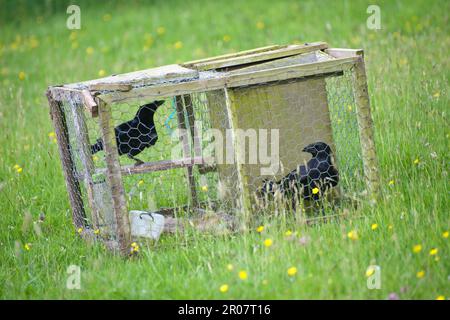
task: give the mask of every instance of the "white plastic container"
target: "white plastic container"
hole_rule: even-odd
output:
[[[132,210],[128,213],[130,214],[131,232],[132,236],[137,237],[143,237],[158,240],[163,230],[164,226],[165,219],[163,215],[155,213],[143,211],[136,210]]]

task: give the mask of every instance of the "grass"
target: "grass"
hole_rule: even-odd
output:
[[[82,29],[73,33],[65,27],[66,14],[64,2],[10,1],[1,0],[0,5],[0,158],[0,284],[0,296],[4,299],[150,298],[155,299],[197,298],[254,299],[273,298],[300,299],[320,298],[385,299],[392,292],[404,299],[434,299],[439,296],[449,297],[450,255],[449,239],[442,234],[449,229],[449,151],[448,107],[449,49],[448,1],[380,1],[382,30],[368,30],[365,26],[367,1],[320,2],[274,1],[200,1],[193,3],[182,1],[132,1],[103,4],[81,1]],[[67,83],[97,77],[100,69],[109,74],[140,69],[277,43],[324,40],[336,47],[363,47],[366,51],[369,86],[383,186],[383,197],[375,205],[365,204],[352,213],[364,217],[308,226],[266,218],[264,232],[218,236],[189,234],[163,238],[157,245],[141,249],[140,259],[125,260],[111,255],[98,245],[87,245],[75,236],[56,146],[48,134],[53,131],[43,93],[49,84]],[[381,266],[381,290],[369,290],[366,285],[366,268],[374,264]],[[66,289],[67,267],[73,264],[81,266],[81,290]],[[35,222],[41,212],[47,217],[43,223],[27,225],[27,211]],[[248,280],[242,280],[237,276],[240,269],[248,272]],[[294,266],[299,270],[295,276],[288,276],[287,269]],[[218,291],[221,284],[229,284],[226,294]],[[272,247],[264,247],[263,239],[273,239]],[[348,232],[357,231],[358,239],[349,239]],[[412,247],[419,243],[423,249],[415,254]],[[287,229],[297,232],[297,236],[285,236]],[[164,34],[157,34],[157,27],[165,27]],[[438,248],[438,255],[430,255],[431,248]],[[424,277],[418,279],[417,272],[425,271]],[[20,173],[13,167],[17,164],[23,169]],[[23,247],[31,243],[29,251]]]

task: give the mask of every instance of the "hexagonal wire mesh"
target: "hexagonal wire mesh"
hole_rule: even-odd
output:
[[[357,121],[350,71],[330,76],[288,80],[167,98],[152,102],[114,104],[111,108],[128,210],[162,211],[166,208],[202,207],[236,214],[242,211],[242,194],[245,193],[253,211],[285,209],[307,215],[324,213],[346,194],[355,194],[364,190],[365,186]],[[62,103],[68,133],[71,159],[75,176],[80,186],[80,195],[77,201],[82,201],[87,220],[99,228],[103,234],[114,238],[115,220],[113,213],[111,189],[105,176],[106,162],[101,129],[97,119],[87,113],[76,95]],[[215,159],[213,163],[168,169],[164,161],[194,158]],[[153,163],[154,171],[134,169]]]

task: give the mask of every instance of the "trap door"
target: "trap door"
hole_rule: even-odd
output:
[[[311,154],[303,153],[302,149],[308,144],[320,141],[327,143],[334,149],[330,116],[328,108],[325,78],[317,77],[226,89],[222,96],[223,104],[215,102],[210,103],[211,118],[213,128],[223,131],[223,136],[226,137],[226,129],[231,129],[234,137],[235,154],[235,163],[231,165],[218,162],[218,172],[221,183],[229,188],[229,192],[224,192],[225,196],[230,198],[228,202],[235,203],[243,203],[250,207],[253,202],[255,191],[262,186],[262,180],[266,178],[279,180],[299,165],[304,164],[311,158]],[[269,162],[260,156],[273,156]],[[226,105],[227,113],[224,120],[223,111]],[[213,99],[220,99],[221,95],[215,94]],[[245,148],[241,149],[244,142]]]

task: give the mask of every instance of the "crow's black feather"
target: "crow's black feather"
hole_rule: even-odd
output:
[[[117,146],[119,155],[125,154],[138,162],[143,162],[135,158],[133,158],[144,150],[144,149],[154,145],[157,141],[158,137],[154,122],[154,114],[159,106],[163,104],[165,101],[154,101],[154,102],[141,106],[137,112],[134,118],[115,127],[115,133]],[[95,144],[91,145],[91,152],[94,154],[104,149],[102,138],[98,138]]]

